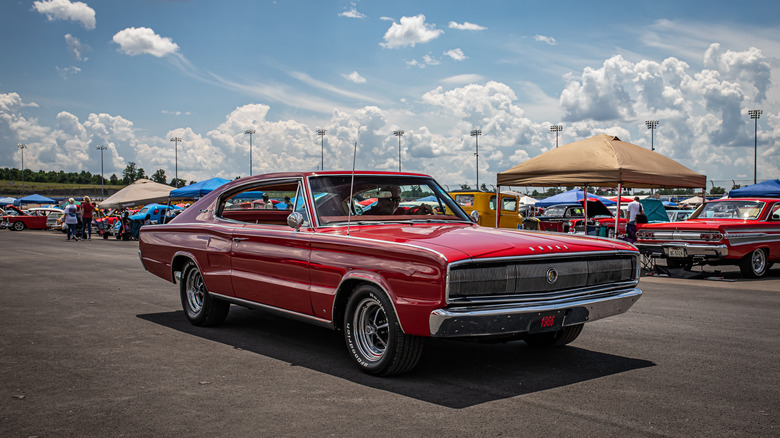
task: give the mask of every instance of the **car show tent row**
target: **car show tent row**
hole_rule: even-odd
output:
[[[706,191],[706,176],[695,172],[675,161],[656,152],[634,144],[622,141],[617,137],[604,134],[600,134],[593,137],[573,142],[551,150],[497,174],[497,193],[501,186],[583,186],[587,192],[587,186],[617,186],[620,194],[624,188],[699,188]],[[587,223],[587,209],[584,219]],[[616,230],[618,223],[618,219],[616,214]]]

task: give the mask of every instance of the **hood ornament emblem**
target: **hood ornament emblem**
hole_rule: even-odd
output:
[[[559,276],[557,270],[554,268],[549,268],[546,273],[546,279],[549,284],[553,284],[557,282]]]

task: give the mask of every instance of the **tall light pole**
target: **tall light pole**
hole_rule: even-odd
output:
[[[245,130],[244,134],[249,134],[250,138],[249,158],[250,160],[250,171],[249,175],[251,176],[253,175],[252,154],[252,135],[256,133],[256,129],[247,129],[249,130]]]
[[[477,129],[475,130],[471,130],[470,135],[474,137],[475,137],[475,145],[476,151],[474,155],[475,155],[476,159],[476,186],[477,184],[476,190],[478,191],[480,190],[479,186],[478,167],[478,138],[482,133],[481,129]]]
[[[21,153],[21,161],[22,167],[21,171],[22,177],[22,185],[23,183],[22,190],[22,194],[24,195],[25,190],[24,179],[24,149],[28,148],[29,147],[25,144],[21,144],[21,143],[17,145],[18,149],[20,149]]]
[[[757,122],[761,115],[764,110],[749,110],[749,115],[751,119],[754,119],[754,179],[754,184],[758,183],[757,182]]]
[[[393,131],[393,134],[398,137],[399,151],[399,172],[401,172],[401,138],[404,134],[404,130],[397,130]]]
[[[321,136],[321,171],[324,171],[324,137],[326,133],[326,129],[317,129],[316,131],[317,135]]]
[[[556,133],[556,148],[558,148],[558,133],[562,131],[563,130],[563,126],[561,125],[551,125],[550,128],[550,130]]]
[[[103,176],[104,172],[103,165],[103,151],[107,149],[109,147],[106,145],[98,145],[95,149],[100,150],[101,158],[101,197],[104,197],[104,180]]]
[[[173,137],[169,140],[176,143],[175,144],[175,187],[178,188],[179,181],[178,178],[178,163],[177,165],[178,159],[178,152],[177,154],[178,146],[178,142],[180,142],[183,140],[179,137]]]
[[[657,129],[658,124],[658,120],[649,120],[645,122],[647,127],[647,128],[651,130],[651,151],[654,151],[654,130]]]

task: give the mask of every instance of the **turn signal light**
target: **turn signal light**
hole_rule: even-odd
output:
[[[717,241],[722,240],[723,236],[721,233],[701,233],[699,237],[703,240],[710,241]]]

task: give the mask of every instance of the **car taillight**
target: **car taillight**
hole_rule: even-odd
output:
[[[703,240],[710,241],[717,241],[722,240],[723,237],[724,236],[720,233],[714,232],[716,233],[701,233],[699,237]]]
[[[638,239],[653,239],[655,234],[651,231],[641,230],[636,233]]]

